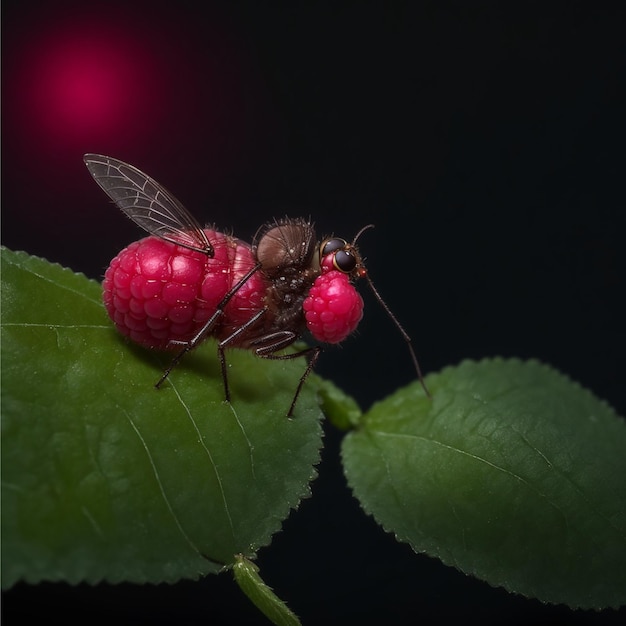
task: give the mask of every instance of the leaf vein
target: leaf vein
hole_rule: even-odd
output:
[[[20,264],[10,263],[15,266],[16,266],[23,271],[27,272],[43,281],[53,285],[58,288],[62,289],[80,297],[80,298],[97,305],[102,306],[100,299],[92,299],[82,292],[50,279],[44,275],[32,270],[32,268],[26,268]],[[62,268],[66,271],[72,271],[66,268]],[[77,275],[73,271],[72,274]]]
[[[40,323],[16,322],[4,322],[0,325],[3,327],[39,327],[53,329],[95,329],[99,330],[106,329],[111,329],[111,325],[107,324],[62,324]]]
[[[230,408],[241,431],[247,444],[249,452],[250,465],[252,478],[256,481],[256,477],[254,464],[253,447],[251,442],[247,435],[243,426],[232,404],[233,403],[228,403]]]
[[[159,475],[156,465],[146,441],[126,410],[121,409],[138,437],[145,451],[152,469],[156,482],[162,498],[179,531],[185,540],[195,553],[202,554],[186,532],[183,527],[168,498]]]
[[[558,504],[554,502],[544,493],[523,477],[489,460],[472,453],[434,439],[412,434],[398,433],[390,433],[382,431],[372,431],[372,434],[383,437],[408,439],[421,441],[432,444],[473,459],[509,476],[522,484],[542,498],[560,514],[566,527],[569,526],[567,516]]]
[[[199,442],[206,454],[215,475],[217,481],[220,494],[231,532],[234,539],[235,537],[234,526],[226,497],[222,479],[219,473],[217,466],[211,453],[205,442],[205,440],[189,408],[181,396],[177,388],[170,379],[170,384],[180,403],[184,409],[198,437]]]

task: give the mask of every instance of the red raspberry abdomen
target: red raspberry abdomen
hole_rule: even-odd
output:
[[[106,310],[120,332],[135,342],[149,348],[162,349],[172,348],[171,341],[186,342],[194,337],[213,314],[221,300],[241,276],[255,264],[249,245],[207,228],[206,232],[214,248],[214,257],[178,246],[155,237],[147,237],[128,246],[113,259],[105,274],[103,285],[103,298]],[[231,299],[212,333],[221,336],[225,326],[240,325],[250,318],[255,307],[262,306],[265,289],[261,275],[257,272]]]

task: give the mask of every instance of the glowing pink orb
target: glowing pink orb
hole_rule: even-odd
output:
[[[15,114],[17,123],[24,127],[29,127],[29,134],[44,143],[61,141],[65,144],[99,143],[116,133],[122,136],[155,121],[155,117],[163,111],[163,103],[159,101],[159,75],[152,42],[147,38],[140,39],[133,34],[131,29],[114,28],[109,24],[77,19],[62,22],[59,26],[45,30],[41,37],[31,37],[21,47],[14,68],[18,92],[13,97],[21,103]]]

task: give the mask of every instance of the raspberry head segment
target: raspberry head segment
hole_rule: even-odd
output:
[[[342,341],[355,330],[363,315],[363,300],[350,281],[348,275],[340,271],[330,270],[318,276],[303,303],[307,328],[318,341],[334,344]]]

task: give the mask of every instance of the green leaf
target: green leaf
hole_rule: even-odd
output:
[[[233,402],[226,404],[215,345],[209,342],[185,357],[160,391],[153,387],[171,356],[141,349],[125,342],[113,328],[103,309],[99,284],[44,260],[2,249],[2,536],[3,542],[2,581],[5,588],[21,578],[33,583],[41,580],[162,582],[217,572],[242,552],[252,556],[259,547],[267,544],[289,513],[308,494],[321,443],[320,413],[313,384],[306,384],[292,421],[285,416],[304,365],[300,360],[267,362],[245,351],[229,352],[229,373]]]
[[[537,362],[495,359],[477,363],[468,361],[427,378],[434,399],[430,403],[417,382],[376,405],[363,419],[361,427],[344,438],[342,453],[346,475],[356,497],[384,528],[413,547],[494,585],[548,602],[586,608],[616,607],[626,602],[626,423],[606,404],[553,369]]]
[[[316,377],[318,382],[318,393],[319,401],[324,414],[334,426],[340,430],[348,430],[358,425],[362,417],[362,412],[355,399],[349,396],[330,381],[320,379]]]
[[[265,584],[260,576],[258,567],[242,555],[237,555],[233,570],[235,580],[246,595],[268,619],[278,626],[298,626],[300,621],[294,613],[288,608],[286,604],[275,595],[272,589]]]

